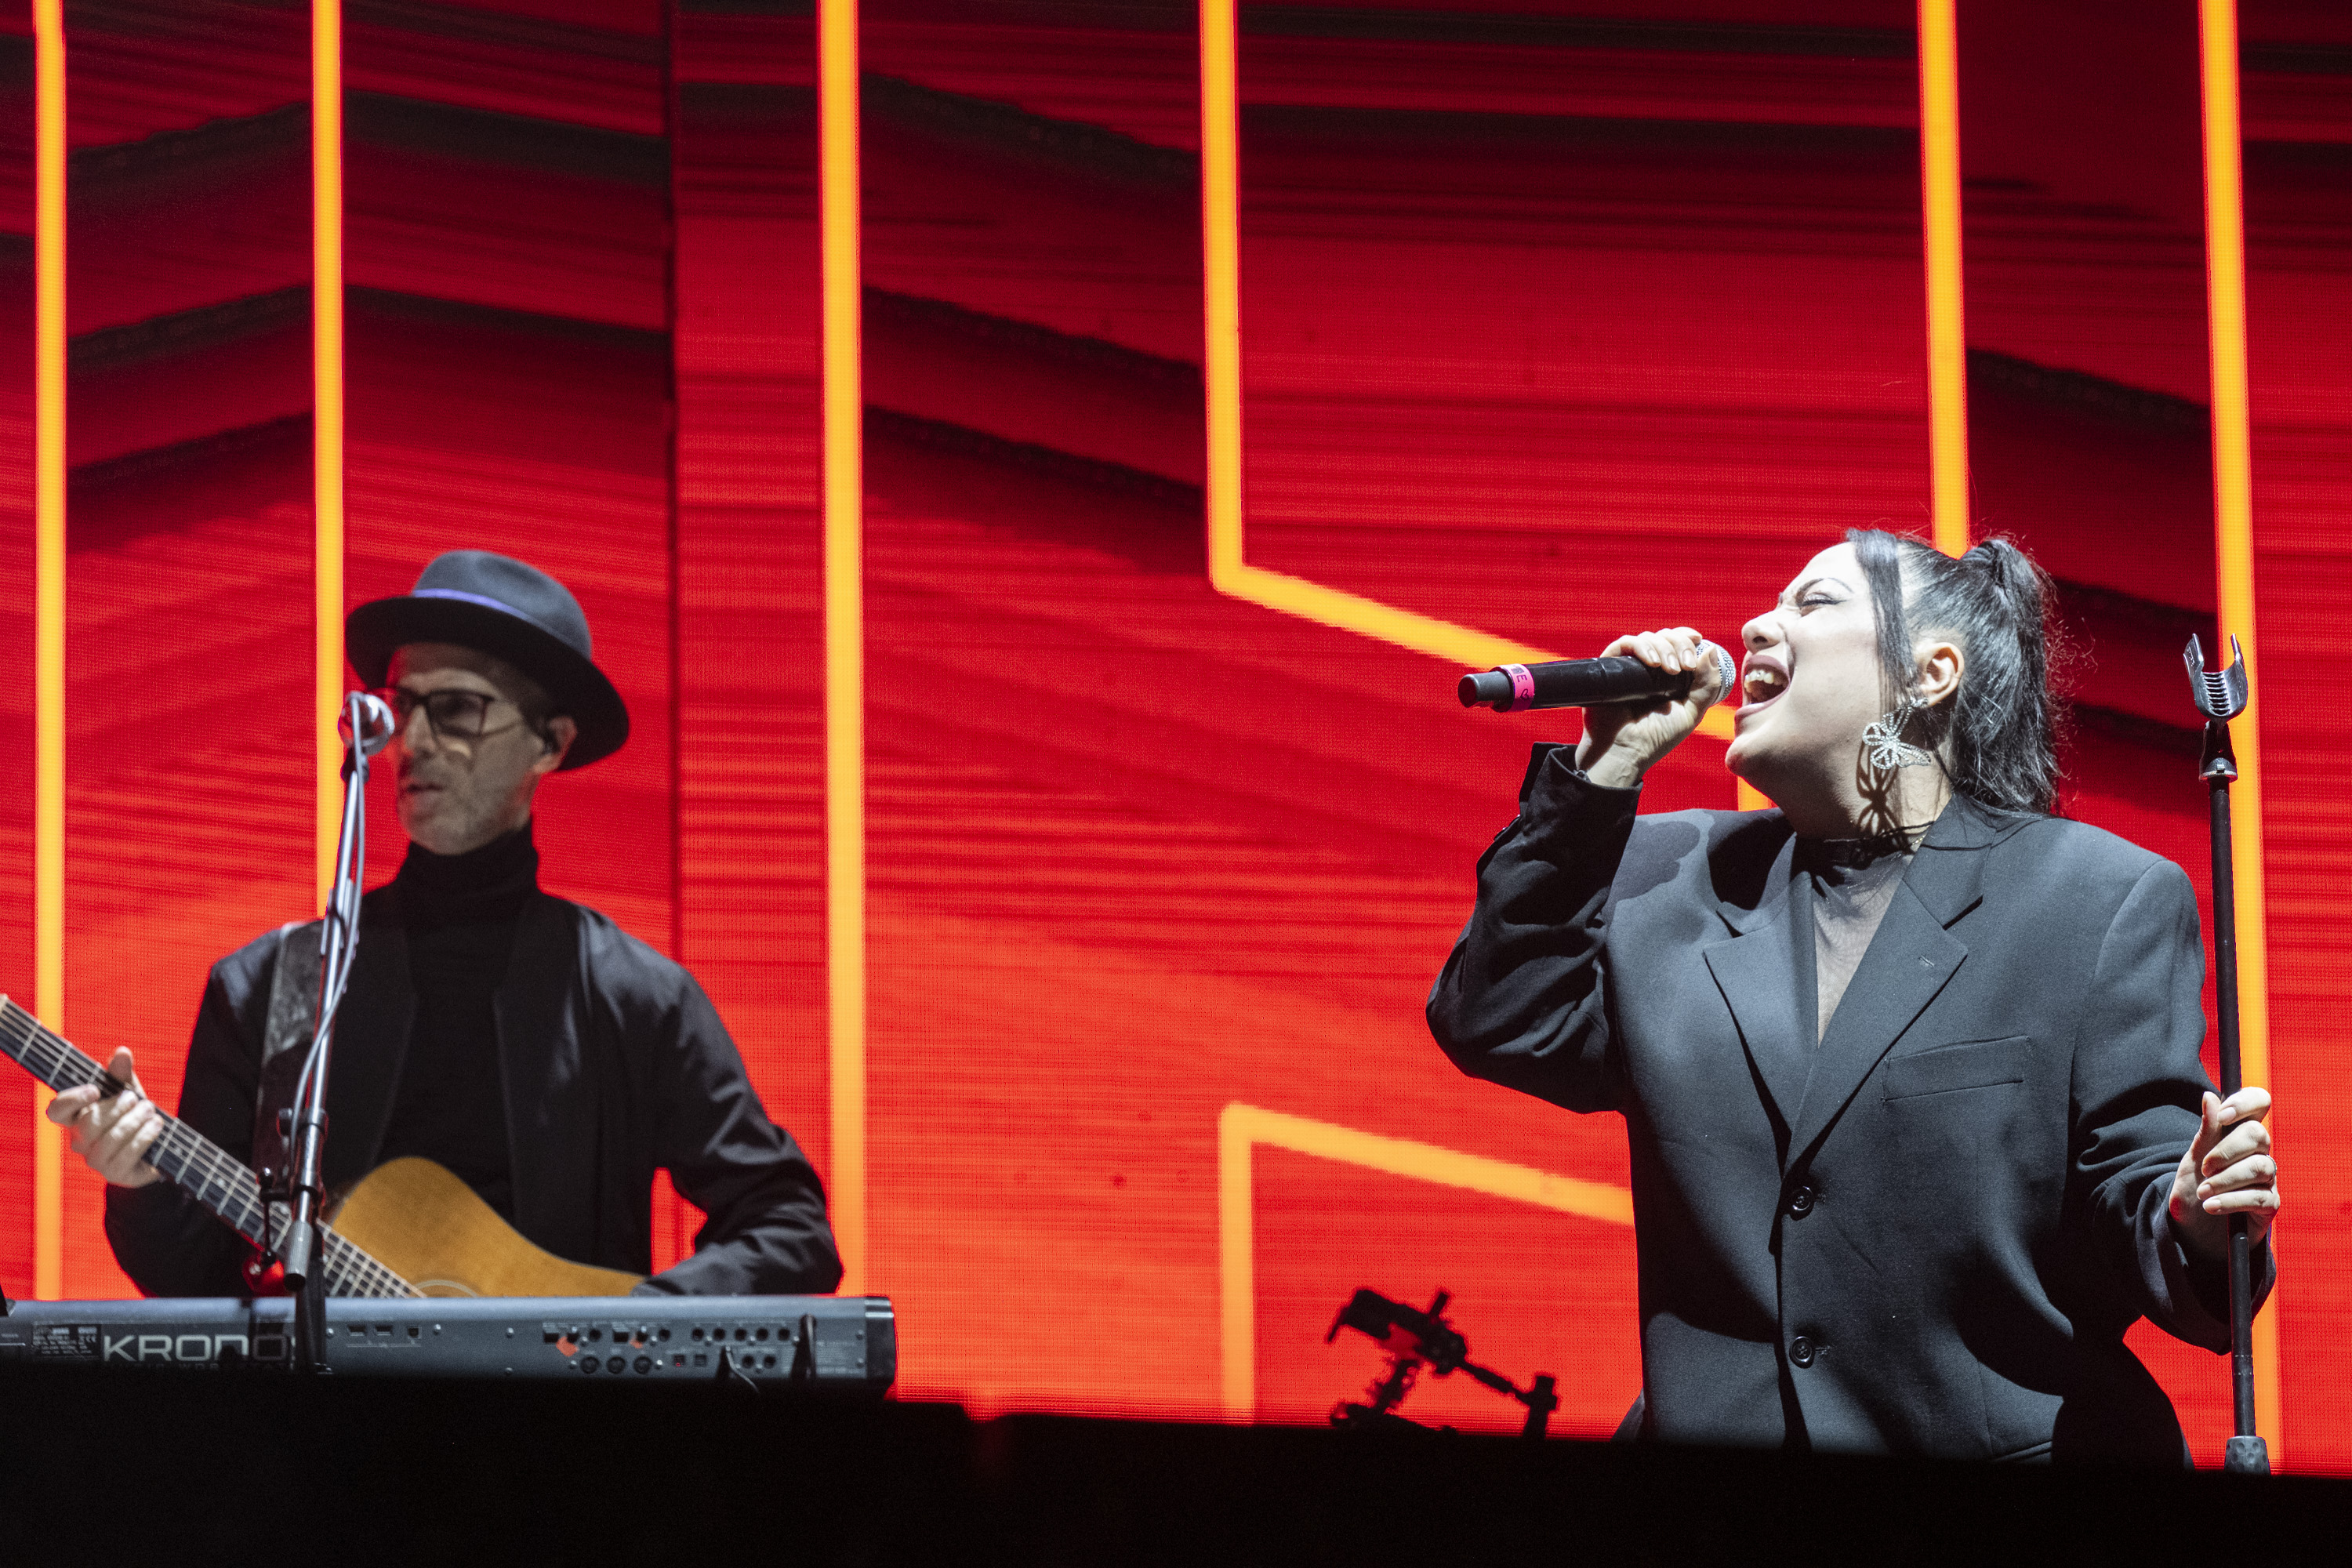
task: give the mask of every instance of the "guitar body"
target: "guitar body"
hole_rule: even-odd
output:
[[[427,1297],[616,1296],[627,1294],[643,1277],[562,1259],[526,1240],[458,1178],[433,1161],[407,1156],[379,1166],[351,1188],[332,1215],[331,1227]]]

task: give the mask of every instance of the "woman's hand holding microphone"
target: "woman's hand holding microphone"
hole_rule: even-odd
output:
[[[1682,626],[1622,636],[1611,643],[1601,657],[1629,657],[1657,669],[1694,676],[1686,697],[1583,708],[1584,735],[1576,752],[1577,765],[1594,784],[1612,788],[1636,788],[1646,770],[1694,732],[1706,710],[1727,693],[1717,657],[1695,628]]]

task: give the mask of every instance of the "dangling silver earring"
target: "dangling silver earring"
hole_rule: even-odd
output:
[[[1902,739],[1902,733],[1919,709],[1906,700],[1895,710],[1865,726],[1862,737],[1872,767],[1885,773],[1906,767],[1932,765],[1936,759],[1927,752]]]

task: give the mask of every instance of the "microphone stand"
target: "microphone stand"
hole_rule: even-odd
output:
[[[2228,723],[2248,705],[2248,682],[2242,651],[2235,636],[2231,638],[2233,663],[2222,672],[2206,669],[2200,640],[2192,634],[2183,653],[2196,706],[2206,721],[2199,776],[2209,784],[2213,883],[2215,978],[2220,1029],[2221,1089],[2225,1100],[2242,1087],[2234,880],[2230,790],[2238,774]],[[2256,1430],[2252,1334],[2252,1324],[2251,1245],[2247,1215],[2239,1213],[2229,1220],[2228,1280],[2231,1319],[2234,1433],[2225,1447],[2224,1472],[2269,1474],[2267,1446]]]
[[[1334,1426],[1380,1426],[1421,1429],[1423,1425],[1395,1413],[1424,1365],[1440,1378],[1460,1370],[1479,1383],[1517,1401],[1527,1409],[1521,1436],[1538,1441],[1546,1436],[1549,1416],[1560,1406],[1555,1377],[1538,1373],[1528,1389],[1522,1391],[1504,1374],[1469,1361],[1466,1341],[1444,1316],[1451,1294],[1440,1289],[1425,1311],[1391,1300],[1369,1289],[1359,1289],[1326,1333],[1328,1344],[1343,1326],[1354,1329],[1379,1342],[1391,1357],[1388,1372],[1368,1390],[1366,1403],[1341,1402],[1328,1417]]]
[[[314,1373],[325,1372],[324,1316],[326,1258],[322,1166],[327,1121],[325,1104],[336,1018],[358,942],[362,880],[365,860],[364,795],[370,757],[390,739],[393,715],[380,700],[355,691],[347,697],[340,728],[345,742],[344,794],[335,874],[322,922],[320,987],[316,1004],[314,1034],[297,1088],[291,1119],[290,1219],[282,1257],[283,1276],[294,1303],[294,1361],[299,1370]]]

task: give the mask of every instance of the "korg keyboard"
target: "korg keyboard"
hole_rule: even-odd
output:
[[[326,1370],[340,1376],[570,1378],[647,1383],[722,1380],[879,1394],[896,1378],[896,1336],[892,1304],[883,1297],[659,1297],[408,1299],[329,1298],[325,1302]],[[0,1361],[127,1366],[285,1369],[290,1365],[291,1300],[284,1298],[0,1302]]]

